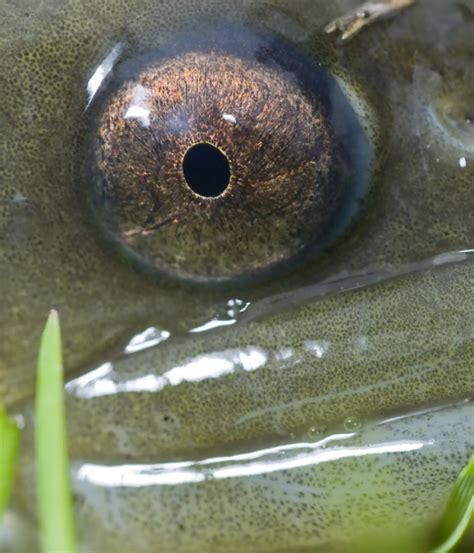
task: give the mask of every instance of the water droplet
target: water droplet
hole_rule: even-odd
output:
[[[310,426],[307,431],[307,435],[310,440],[315,440],[319,438],[320,437],[322,433],[320,429],[319,428],[315,426]]]
[[[170,332],[154,327],[149,327],[139,334],[131,338],[125,349],[126,354],[134,353],[157,345],[162,342],[166,340],[170,337]]]
[[[348,431],[352,432],[358,429],[361,425],[361,424],[360,420],[356,417],[352,416],[353,417],[347,417],[344,422],[344,427],[346,431]]]
[[[227,305],[227,317],[237,318],[239,314],[243,313],[248,307],[251,303],[240,299],[237,298],[228,300]]]

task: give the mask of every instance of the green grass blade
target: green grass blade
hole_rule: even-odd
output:
[[[19,443],[19,430],[14,421],[10,420],[7,416],[4,410],[0,407],[0,522],[8,503],[12,490],[15,474],[15,466]]]
[[[448,501],[440,526],[440,534],[444,540],[442,544],[433,550],[432,553],[447,553],[453,550],[456,545],[460,542],[474,518],[474,454],[468,464],[460,474]]]
[[[37,501],[42,553],[75,553],[76,547],[73,508],[70,486],[66,428],[61,338],[59,319],[56,311],[51,311],[42,336],[39,354],[36,393],[36,436],[35,440],[36,458]]]

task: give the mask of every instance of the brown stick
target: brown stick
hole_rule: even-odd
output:
[[[352,38],[364,28],[380,18],[389,16],[414,4],[417,0],[372,0],[364,3],[359,7],[336,19],[329,23],[325,28],[326,34],[337,32],[341,33],[341,40],[346,41]]]

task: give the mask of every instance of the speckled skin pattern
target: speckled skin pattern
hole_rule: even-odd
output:
[[[397,539],[425,538],[452,483],[472,451],[472,403],[457,403],[473,396],[474,320],[472,256],[465,254],[457,263],[441,263],[446,257],[418,267],[418,261],[473,247],[474,136],[471,122],[474,104],[474,1],[423,0],[393,20],[371,27],[343,48],[321,31],[329,21],[357,5],[356,0],[238,0],[68,0],[2,0],[0,28],[0,400],[25,416],[24,446],[16,499],[18,511],[31,514],[31,399],[38,338],[49,308],[58,308],[62,320],[66,363],[71,379],[103,363],[96,372],[68,383],[68,409],[80,540],[102,553],[160,551],[164,552],[303,551],[312,546],[345,551],[358,533],[398,523]],[[372,135],[376,165],[371,189],[356,223],[326,253],[300,267],[261,284],[223,289],[193,287],[138,270],[101,233],[88,202],[89,183],[83,178],[89,121],[87,85],[96,68],[119,42],[126,53],[147,52],[195,30],[213,28],[226,22],[280,35],[336,74]],[[302,443],[346,430],[359,420],[354,437],[315,449],[325,462],[312,457],[312,448],[284,450],[285,466],[243,466],[239,455],[256,455],[259,449]],[[120,355],[131,336],[151,326],[170,333],[168,340],[143,352]],[[129,463],[120,487],[93,479],[89,466],[97,467]],[[229,464],[226,478],[208,468],[201,480],[174,462],[206,461]],[[321,282],[353,272],[361,272],[346,292]],[[374,274],[396,272],[409,264],[413,272],[361,288]],[[135,476],[137,464],[152,465],[149,486]],[[240,322],[223,329],[201,330],[207,322],[231,324],[234,317]],[[405,413],[407,417],[378,425],[374,420]],[[451,404],[445,410],[432,410],[437,404]],[[423,415],[407,414],[427,408]]]

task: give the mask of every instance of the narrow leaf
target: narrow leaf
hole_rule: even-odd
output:
[[[70,486],[65,413],[62,353],[59,318],[55,311],[51,311],[41,339],[38,364],[36,395],[36,473],[38,512],[42,553],[75,553],[76,549],[73,508]]]
[[[450,495],[440,526],[440,533],[443,543],[432,551],[432,553],[447,553],[453,550],[456,545],[460,542],[474,518],[474,454],[468,464],[460,474]]]
[[[15,476],[15,466],[19,443],[19,430],[14,421],[10,420],[7,416],[4,410],[0,407],[0,522],[8,503],[12,489]]]

